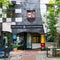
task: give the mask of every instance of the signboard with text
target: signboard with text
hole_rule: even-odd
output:
[[[12,25],[11,28],[14,29],[39,29],[43,28],[43,25]],[[14,35],[14,37],[15,37],[15,36]]]

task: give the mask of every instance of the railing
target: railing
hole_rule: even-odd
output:
[[[56,57],[57,53],[57,48],[55,47],[47,47],[46,50],[47,48],[46,52],[47,50],[46,55],[48,57]]]

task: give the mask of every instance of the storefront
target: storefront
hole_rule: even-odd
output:
[[[40,48],[41,39],[41,35],[37,33],[33,33],[29,32],[28,33],[25,32],[17,34],[17,41],[20,46],[23,46],[23,49],[33,49]],[[21,49],[21,48],[20,47],[20,49]]]
[[[26,49],[24,50],[29,49],[37,49],[41,48],[41,45],[40,45],[42,40],[42,36],[40,35],[44,34],[43,27],[43,25],[24,25],[26,26],[20,25],[21,26],[17,25],[13,26],[13,24],[11,27],[13,32],[14,33],[12,34],[17,36],[17,42],[19,45],[18,49]],[[42,43],[46,43],[44,42],[42,42]],[[43,40],[45,40],[44,38]]]

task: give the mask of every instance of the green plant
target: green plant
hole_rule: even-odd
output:
[[[56,57],[60,57],[60,54],[56,54],[55,58]]]
[[[59,35],[58,40],[57,48],[60,49],[60,37]]]
[[[50,31],[48,31],[49,35],[48,38],[53,40],[55,43],[57,39],[57,26],[56,25],[58,21],[57,17],[58,18],[59,17],[60,9],[60,0],[55,0],[54,3],[50,4],[47,4],[47,10],[48,12],[46,16],[47,18],[47,23],[46,21],[47,25],[47,29]],[[57,6],[57,7],[56,8],[56,6]],[[54,45],[55,47],[55,44]]]
[[[10,0],[0,0],[0,3],[4,6],[8,8],[10,4],[11,5],[12,4]]]
[[[17,43],[13,43],[12,46],[14,48],[18,48],[18,44]]]

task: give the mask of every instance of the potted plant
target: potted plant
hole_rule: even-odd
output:
[[[17,43],[13,43],[12,45],[13,49],[13,51],[17,51],[18,45]]]

